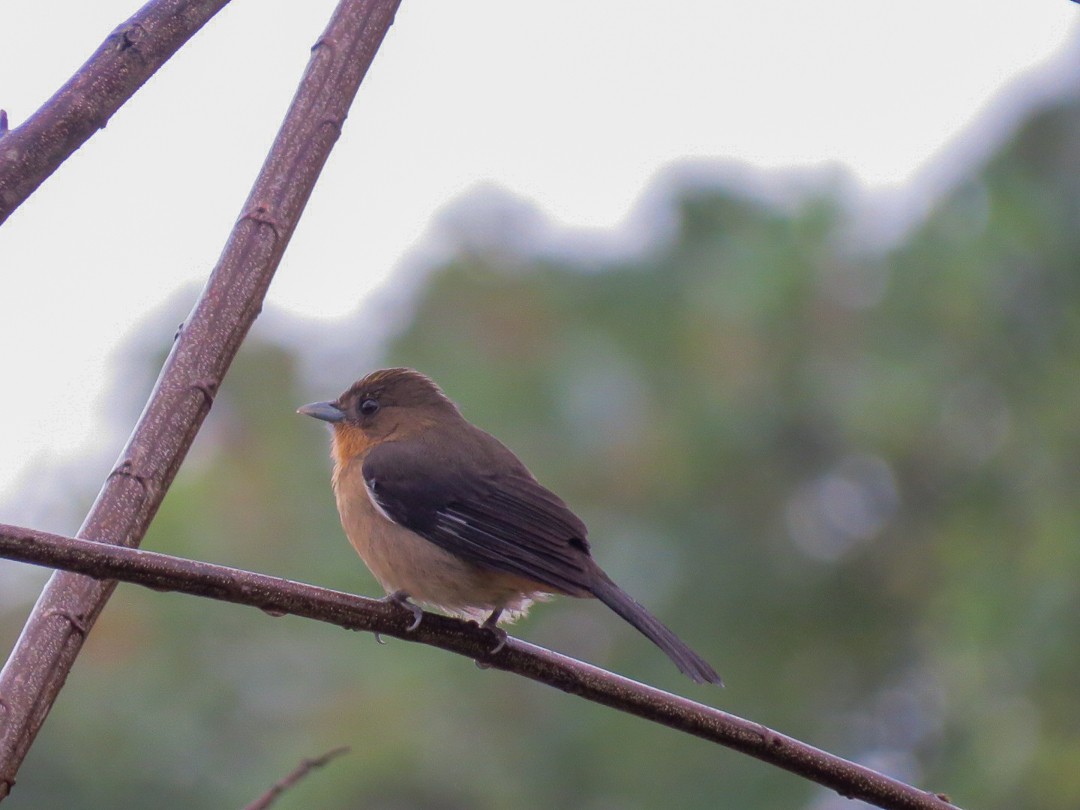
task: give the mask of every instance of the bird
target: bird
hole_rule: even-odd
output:
[[[532,602],[559,595],[600,600],[654,643],[694,682],[723,685],[714,668],[621,588],[601,568],[592,556],[586,525],[556,494],[540,484],[514,452],[492,435],[471,424],[431,378],[411,368],[388,368],[366,374],[333,401],[316,402],[300,407],[297,412],[328,423],[331,427],[332,485],[343,529],[351,544],[387,594],[386,598],[414,612],[413,630],[419,626],[423,614],[417,602],[481,624],[499,638],[498,651],[507,637],[498,624],[522,616]]]

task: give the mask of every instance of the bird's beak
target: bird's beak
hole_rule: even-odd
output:
[[[345,413],[335,404],[331,402],[314,402],[298,408],[297,413],[307,415],[326,422],[333,423],[339,422],[345,419]]]

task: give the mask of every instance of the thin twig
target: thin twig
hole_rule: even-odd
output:
[[[260,310],[265,293],[320,172],[338,136],[355,93],[393,19],[400,0],[342,0],[324,33],[313,49],[311,59],[289,111],[215,269],[186,324],[181,328],[152,394],[118,462],[106,480],[78,535],[124,546],[138,546],[211,405],[229,365]],[[116,583],[100,582],[63,572],[55,574],[46,586],[0,676],[0,798],[10,791],[19,767],[65,681],[86,637]]]
[[[324,766],[334,759],[347,753],[351,750],[348,746],[342,746],[334,749],[316,758],[305,759],[289,774],[274,785],[265,793],[256,800],[245,807],[244,810],[267,810],[283,793],[301,780],[313,770]]]
[[[173,54],[227,4],[228,0],[152,0],[112,32],[74,76],[25,122],[4,135],[4,148],[0,152],[0,224],[73,153],[98,130],[105,127],[111,117]],[[6,31],[5,36],[18,36],[13,31]]]
[[[427,612],[414,632],[408,630],[414,614],[388,601],[373,600],[266,575],[138,549],[118,547],[0,524],[0,557],[134,583],[160,591],[174,591],[256,607],[272,615],[292,614],[351,629],[367,631],[434,646],[555,687],[566,692],[722,745],[796,773],[842,794],[891,810],[957,810],[939,797],[813,747],[758,724],[511,637],[494,653],[491,634],[475,624]]]

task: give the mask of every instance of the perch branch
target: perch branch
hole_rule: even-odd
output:
[[[72,154],[98,130],[104,128],[111,117],[178,49],[227,4],[228,0],[152,0],[112,32],[74,76],[25,122],[9,132],[0,127],[3,143],[0,149],[0,225]]]
[[[341,0],[325,32],[316,44],[297,93],[238,220],[198,302],[178,334],[150,398],[112,472],[108,476],[78,535],[124,546],[138,546],[211,405],[223,377],[260,308],[271,279],[327,157],[338,136],[355,93],[393,19],[399,0]],[[116,585],[61,572],[53,575],[40,596],[0,677],[0,801],[9,793],[19,767],[73,665],[86,636]]]
[[[407,629],[414,619],[412,613],[388,601],[373,600],[267,575],[137,549],[114,546],[0,524],[0,556],[26,563],[62,568],[88,576],[121,580],[161,591],[173,591],[256,607],[272,615],[290,614],[340,626],[418,642],[472,658],[483,664],[527,677],[563,691],[736,750],[805,777],[850,798],[856,798],[888,810],[957,810],[937,794],[925,792],[755,723],[511,637],[501,649],[493,653],[491,634],[473,623],[426,612],[414,632]]]

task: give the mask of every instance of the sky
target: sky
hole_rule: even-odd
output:
[[[867,215],[909,221],[1005,136],[1022,113],[1080,76],[1076,3],[985,0],[780,2],[561,0],[518,4],[499,0],[404,0],[269,291],[268,309],[323,323],[317,332],[333,343],[336,325],[437,253],[441,229],[463,212],[509,198],[538,212],[553,233],[576,245],[635,245],[644,192],[672,170],[737,178],[752,185],[840,182],[860,199]],[[115,458],[132,424],[117,432],[115,370],[164,305],[180,296],[187,311],[218,256],[334,5],[328,0],[233,0],[0,228],[0,346],[0,522],[26,522],[60,470],[89,455]],[[139,7],[120,0],[3,0],[0,4],[0,103],[15,128],[60,87],[108,34]],[[336,333],[355,341],[355,328]]]

